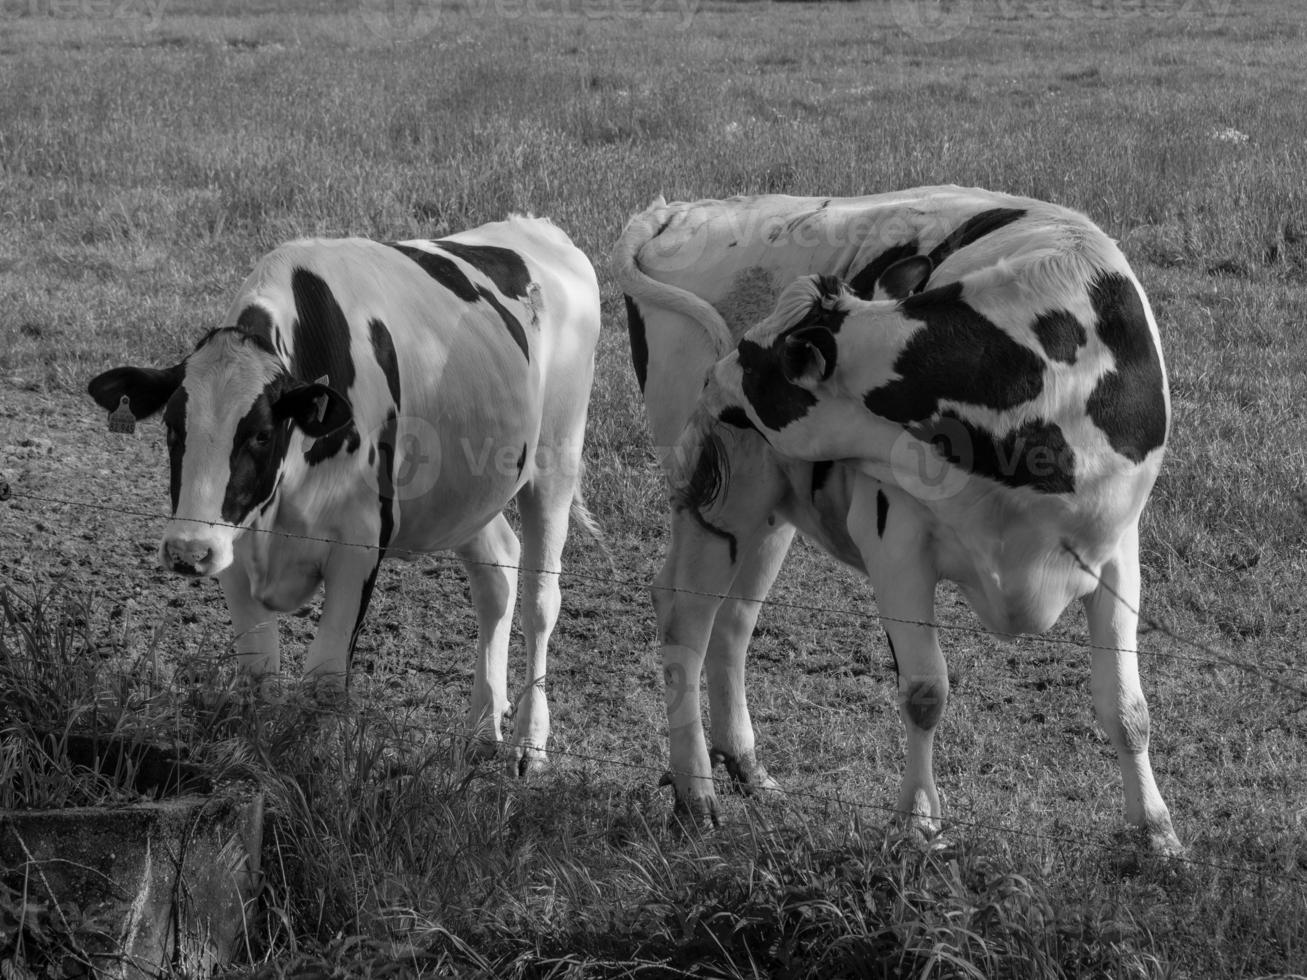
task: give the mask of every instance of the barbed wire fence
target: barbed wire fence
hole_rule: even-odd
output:
[[[1069,547],[1064,545],[1075,561],[1139,618],[1140,625],[1193,652],[1124,649],[1098,645],[1079,638],[997,632],[977,625],[894,618],[872,609],[665,587],[615,568],[607,575],[564,567],[557,571],[506,563],[473,560],[450,554],[349,543],[329,538],[274,529],[245,527],[228,522],[195,520],[195,524],[249,531],[326,546],[343,546],[381,552],[386,556],[490,567],[592,583],[611,593],[647,595],[651,590],[664,590],[723,600],[744,600],[764,606],[885,623],[890,622],[1007,640],[1136,654],[1140,657],[1182,661],[1207,667],[1237,670],[1266,685],[1303,700],[1296,711],[1307,709],[1307,672],[1290,664],[1253,664],[1183,634],[1132,607]],[[945,827],[963,827],[1011,838],[1041,840],[1120,857],[1126,855],[1121,846],[1084,830],[1072,837],[978,819],[976,808],[950,801],[950,811],[965,810],[965,819],[952,813],[943,819]],[[753,789],[754,796],[798,800],[901,819],[902,814],[893,806],[800,789],[761,786]],[[153,522],[173,519],[160,512],[34,492],[5,485],[5,496],[34,503],[87,509]],[[1286,871],[1208,861],[1181,854],[1169,859],[1189,865],[1256,879],[1284,881],[1307,889],[1307,876]],[[607,768],[668,776],[666,767],[567,749],[558,746],[523,745],[552,755]],[[427,737],[472,743],[485,734],[474,727],[426,729]],[[1276,675],[1267,674],[1268,666],[1281,672]]]

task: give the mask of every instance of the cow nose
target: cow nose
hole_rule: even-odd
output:
[[[202,574],[201,567],[207,564],[212,556],[212,548],[207,542],[197,539],[172,538],[164,540],[163,551],[166,565],[173,571],[185,574]]]

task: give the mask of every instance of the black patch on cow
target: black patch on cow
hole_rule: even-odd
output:
[[[721,411],[717,417],[720,422],[735,428],[757,431],[744,408],[737,406],[731,406]]]
[[[375,465],[376,459],[376,449],[375,444],[369,447],[368,456],[368,465],[371,466]]]
[[[1094,423],[1107,437],[1114,450],[1134,462],[1140,462],[1151,452],[1165,444],[1167,418],[1161,362],[1149,328],[1144,306],[1136,289],[1129,279],[1115,272],[1103,272],[1090,284],[1089,295],[1098,319],[1097,334],[1114,356],[1116,366],[1099,380],[1088,400],[1087,411]]]
[[[369,332],[374,356],[385,377],[393,405],[399,407],[401,403],[401,387],[396,354],[390,333],[381,320],[374,318],[369,321]]]
[[[627,315],[627,325],[633,366],[642,395],[646,386],[649,352],[645,326],[643,317],[635,300],[629,295],[624,296]]]
[[[936,414],[941,399],[1002,411],[1035,399],[1043,389],[1044,360],[1030,348],[1025,347],[963,301],[961,283],[952,283],[903,300],[898,307],[905,316],[922,321],[926,327],[913,334],[895,360],[894,369],[900,377],[868,392],[863,398],[868,409],[881,417],[904,424],[927,419]]]
[[[528,446],[525,442],[522,450],[517,461],[517,471],[519,478],[524,470],[528,450]]]
[[[186,408],[188,401],[188,393],[185,387],[178,387],[164,408],[163,419],[166,427],[170,467],[170,492],[172,512],[175,515],[177,509],[181,485],[182,467],[186,443]]]
[[[810,493],[810,497],[815,497],[818,492],[823,488],[834,466],[834,461],[827,460],[813,462]]]
[[[1025,487],[1047,494],[1073,493],[1075,489],[1075,455],[1058,424],[1042,420],[1028,422],[1000,437],[949,412],[944,412],[940,417],[908,426],[908,430],[918,438],[931,444],[943,459],[965,470],[1014,488]]]
[[[742,390],[765,428],[777,431],[806,415],[818,400],[808,391],[790,383],[783,374],[778,349],[785,342],[783,337],[777,339],[770,349],[748,340],[741,341],[738,348],[740,365],[742,370]]]
[[[963,223],[929,253],[932,263],[936,268],[952,254],[974,243],[980,239],[1025,216],[1025,209],[996,208],[977,213]]]
[[[414,261],[430,276],[456,296],[468,303],[475,303],[479,295],[476,288],[459,266],[455,262],[443,255],[431,252],[412,246],[394,243],[390,243],[390,247],[394,248]]]
[[[529,363],[530,355],[527,336],[520,322],[499,301],[495,294],[481,285],[476,287],[479,295],[484,302],[495,310],[508,330],[513,340],[519,347]]]
[[[320,276],[305,268],[295,268],[290,279],[297,317],[294,329],[294,350],[291,362],[291,375],[300,381],[313,382],[325,377],[332,388],[347,395],[354,383],[356,374],[351,351],[351,332],[348,322],[329,285]],[[315,441],[304,455],[311,466],[334,457],[343,446],[351,453],[357,451],[361,441],[355,423],[352,419],[348,424]]]
[[[878,537],[883,538],[885,533],[889,508],[889,501],[883,490],[878,489],[877,494],[877,531]]]
[[[1031,326],[1045,352],[1051,360],[1055,360],[1070,364],[1076,361],[1078,350],[1087,342],[1087,334],[1085,328],[1073,314],[1065,310],[1054,310],[1039,314]]]
[[[244,333],[262,338],[271,348],[274,343],[274,337],[278,335],[273,320],[268,311],[261,306],[252,304],[243,309],[237,319],[236,326]]]
[[[395,489],[393,484],[397,446],[398,415],[395,408],[390,408],[378,436],[377,445],[377,473],[378,489],[381,505],[381,531],[379,543],[383,548],[387,545],[393,532],[393,504]]]
[[[359,606],[356,616],[356,621],[351,633],[347,655],[346,682],[348,685],[349,673],[352,668],[356,645],[363,626],[373,592],[380,565],[380,557],[364,582],[360,592]]]
[[[479,270],[493,282],[502,295],[518,298],[527,296],[531,278],[528,270],[520,255],[513,250],[497,246],[475,245],[446,240],[439,240],[433,243],[438,247],[456,256]]]
[[[914,240],[908,243],[892,246],[873,259],[848,281],[848,289],[860,298],[866,300],[872,298],[877,283],[886,270],[895,263],[918,254],[919,244]]]
[[[381,561],[384,557],[395,527],[394,469],[397,440],[398,418],[395,406],[388,410],[377,443],[369,450],[369,463],[376,461],[379,514],[378,554],[376,563],[362,586],[356,620],[350,636],[347,663],[352,666],[353,654],[369,607]],[[392,392],[396,406],[399,404],[397,373]],[[389,334],[379,320],[371,323],[381,328],[389,343]],[[373,333],[374,350],[377,345],[377,333]]]
[[[221,510],[222,519],[233,524],[240,524],[254,507],[269,499],[276,487],[282,461],[288,448],[291,426],[289,420],[277,420],[272,407],[285,386],[285,379],[279,378],[266,385],[247,412],[237,424],[230,454],[230,473]]]

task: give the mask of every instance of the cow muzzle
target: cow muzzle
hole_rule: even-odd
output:
[[[224,542],[204,533],[178,532],[165,535],[160,550],[160,564],[169,571],[188,577],[203,577],[217,575],[231,563],[231,547],[229,542]]]

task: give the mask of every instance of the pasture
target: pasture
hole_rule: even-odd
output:
[[[78,618],[84,653],[115,662],[128,678],[210,704],[232,693],[226,612],[218,586],[163,576],[154,560],[168,499],[162,426],[114,437],[84,391],[88,377],[117,363],[173,363],[211,326],[257,256],[295,236],[435,237],[521,210],[552,217],[599,267],[605,319],[586,445],[588,502],[607,534],[614,567],[577,531],[569,544],[548,685],[553,718],[552,769],[523,783],[449,762],[471,683],[473,618],[459,566],[443,557],[384,565],[355,662],[352,704],[318,736],[305,736],[293,706],[255,718],[254,751],[271,760],[267,880],[248,965],[262,975],[661,976],[1272,977],[1307,973],[1307,446],[1303,430],[1307,369],[1307,104],[1300,95],[1306,28],[1296,0],[1000,0],[824,4],[452,0],[438,4],[167,0],[157,5],[9,1],[0,8],[0,472],[0,586]],[[1151,299],[1162,333],[1175,413],[1170,452],[1143,523],[1144,617],[1140,665],[1153,719],[1152,760],[1188,858],[1166,863],[1139,857],[1123,832],[1117,763],[1091,715],[1084,617],[1073,607],[1047,638],[997,642],[948,588],[939,601],[953,694],[935,746],[947,832],[928,850],[888,828],[903,758],[892,667],[866,583],[802,542],[794,548],[753,641],[749,690],[762,760],[789,794],[728,804],[719,831],[685,834],[657,782],[666,760],[661,674],[647,592],[666,543],[667,500],[630,365],[621,300],[603,266],[625,219],[660,192],[670,200],[767,192],[845,196],[936,182],[986,186],[1080,208],[1121,243]],[[313,631],[313,609],[281,627],[290,671]]]

